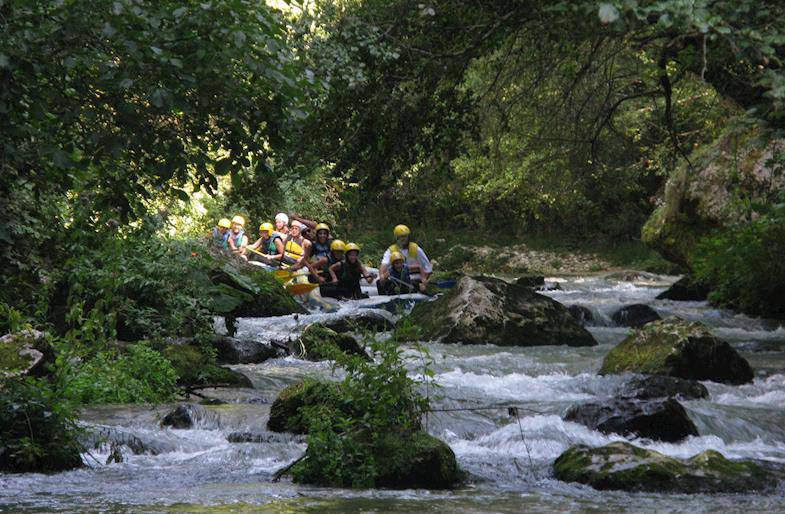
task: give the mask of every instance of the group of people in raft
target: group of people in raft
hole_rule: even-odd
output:
[[[253,243],[245,231],[245,219],[240,215],[219,220],[213,232],[214,242],[228,252],[250,261],[255,261],[269,269],[285,268],[292,273],[303,268],[307,274],[309,282],[319,284],[320,293],[325,296],[341,299],[357,299],[367,297],[361,290],[361,280],[365,279],[369,285],[377,278],[376,273],[369,273],[359,259],[360,246],[334,238],[328,225],[293,215],[291,221],[287,214],[280,213],[275,216],[275,224],[264,222],[259,227],[259,237]],[[393,231],[395,242],[385,252],[380,263],[377,283],[378,293],[384,295],[393,295],[417,292],[425,292],[432,272],[431,263],[422,248],[412,240],[410,229],[405,225],[397,225]]]

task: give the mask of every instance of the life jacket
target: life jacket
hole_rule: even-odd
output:
[[[408,253],[406,257],[406,263],[419,264],[418,258],[419,250],[419,246],[413,242],[409,242],[407,249]],[[389,248],[390,253],[397,252],[404,254],[400,248],[397,244],[392,244]]]
[[[317,241],[312,242],[312,256],[317,260],[327,256],[328,260],[331,254],[330,246],[331,240],[329,239],[324,244]]]
[[[348,262],[344,260],[341,264],[340,268],[336,274],[339,279],[339,287],[343,295],[350,298],[360,298],[362,293],[360,286],[360,281],[362,277],[361,265],[359,261],[353,266],[348,264]]]
[[[278,250],[277,249],[275,242],[278,239],[282,239],[281,235],[277,232],[273,232],[271,236],[268,238],[267,247],[267,253],[270,255],[276,255]]]
[[[390,266],[389,271],[390,275],[396,279],[402,282],[411,284],[411,279],[408,265],[404,264],[402,269],[401,269],[400,273],[395,270],[394,267]]]
[[[291,239],[288,235],[285,241],[284,248],[285,253],[284,256],[290,260],[297,261],[302,257],[304,253],[304,249],[302,245],[298,243]]]
[[[226,233],[230,235],[226,238],[225,246],[228,247],[228,242],[231,237],[234,241],[234,243],[236,248],[240,248],[242,244],[243,237],[245,236],[244,230],[241,229],[239,233],[235,235],[230,232]]]

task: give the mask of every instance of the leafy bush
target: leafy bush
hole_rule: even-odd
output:
[[[155,403],[173,400],[177,389],[178,376],[170,362],[145,344],[137,344],[130,347],[125,355],[114,351],[104,351],[98,353],[81,366],[74,368],[61,356],[59,362],[61,366],[60,373],[64,395],[77,402],[97,404],[104,403]]]
[[[65,470],[81,466],[80,447],[77,441],[78,431],[75,420],[75,414],[69,404],[56,395],[47,381],[33,378],[22,378],[5,381],[0,385],[0,471],[21,472],[45,472]]]
[[[419,431],[421,416],[429,409],[430,398],[417,391],[418,384],[432,379],[431,362],[426,350],[419,348],[420,357],[405,356],[403,351],[394,341],[370,339],[366,345],[376,359],[369,361],[361,356],[345,354],[335,348],[332,356],[336,365],[345,369],[346,375],[341,385],[340,396],[344,404],[351,405],[351,409],[337,409],[328,405],[320,405],[304,408],[309,429],[307,457],[293,468],[292,473],[295,481],[342,487],[375,487],[378,479],[389,475],[390,456],[380,456],[379,450],[388,434],[413,434]],[[423,367],[423,379],[416,380],[408,376],[406,363],[416,359]]]
[[[733,308],[749,314],[780,317],[785,316],[785,261],[782,257],[785,253],[785,208],[781,205],[749,224],[726,229],[714,235],[703,238],[698,244],[694,253],[692,265],[696,278],[705,280],[711,285],[710,302]]]

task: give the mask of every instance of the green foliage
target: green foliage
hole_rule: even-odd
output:
[[[370,339],[366,344],[375,360],[369,361],[358,355],[346,354],[335,348],[333,357],[336,366],[341,366],[346,374],[341,384],[340,395],[343,404],[351,406],[351,409],[338,409],[330,405],[303,406],[309,429],[307,457],[293,469],[293,480],[339,487],[373,487],[387,475],[393,456],[379,451],[387,435],[395,433],[410,437],[420,429],[420,418],[429,408],[430,398],[418,392],[418,384],[425,383],[430,388],[433,375],[427,351],[417,346],[419,356],[407,355],[394,341]],[[422,365],[422,379],[415,379],[408,376],[406,364],[409,360]]]
[[[710,301],[754,315],[780,317],[785,316],[785,262],[781,257],[785,251],[785,207],[781,204],[747,224],[730,227],[700,240],[693,254],[691,263],[696,277],[709,283],[711,288]]]
[[[59,358],[59,377],[64,396],[77,402],[88,404],[115,403],[159,403],[173,400],[177,391],[176,383],[178,378],[177,373],[168,360],[145,344],[134,344],[124,353],[110,350],[99,352],[82,365],[71,369],[72,364],[65,360],[66,354]]]
[[[78,433],[75,413],[69,404],[57,396],[46,380],[27,378],[6,380],[0,384],[0,471],[13,472],[49,472],[65,470],[81,466],[80,447],[77,441]]]

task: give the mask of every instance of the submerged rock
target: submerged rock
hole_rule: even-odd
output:
[[[214,337],[212,345],[217,351],[216,359],[219,363],[230,364],[252,364],[261,363],[272,358],[283,356],[284,354],[279,348],[257,341],[246,339],[238,339],[230,337],[219,337]]]
[[[708,398],[709,393],[706,387],[696,380],[690,380],[667,376],[657,375],[648,375],[634,378],[624,384],[616,394],[621,397],[632,398],[643,400],[659,398],[675,398],[683,400],[691,400]]]
[[[705,325],[695,322],[688,322],[675,317],[647,324],[626,338],[606,355],[599,373],[604,375],[627,372],[671,376],[696,380],[709,380],[722,383],[739,384],[751,382],[754,376],[752,369],[747,361],[742,357],[727,343],[716,338]]]
[[[196,428],[206,430],[214,430],[220,428],[220,418],[216,413],[205,408],[203,406],[191,404],[179,404],[176,408],[167,414],[162,420],[161,425],[170,427],[174,429],[191,429]]]
[[[676,442],[690,436],[698,436],[697,428],[689,418],[683,406],[674,399],[641,401],[628,399],[616,399],[603,402],[597,402],[574,405],[566,413],[563,419],[581,424],[605,434],[616,433],[625,436],[629,435],[668,442]]]
[[[572,446],[555,460],[554,469],[555,478],[567,482],[578,482],[600,490],[613,490],[684,493],[737,493],[766,490],[776,486],[776,478],[761,466],[749,461],[730,461],[716,451],[706,451],[686,460],[669,457],[657,452],[640,448],[625,442],[617,442],[598,448],[590,448],[584,445]]]
[[[48,365],[54,362],[54,351],[48,342],[44,333],[36,330],[24,330],[16,333],[10,333],[0,337],[0,377],[10,378],[17,376],[28,376],[41,377],[48,374]]]
[[[410,432],[399,432],[391,431],[378,439],[375,443],[367,440],[367,436],[362,432],[345,436],[350,440],[346,446],[369,445],[368,449],[375,464],[375,473],[369,486],[380,488],[407,489],[450,489],[459,484],[463,477],[452,449],[444,442],[422,431]],[[358,485],[335,475],[332,471],[308,460],[320,458],[311,455],[309,446],[304,459],[291,469],[294,482],[335,487],[356,487]],[[346,458],[357,457],[353,455]]]
[[[578,346],[592,346],[598,344],[589,332],[578,324],[563,305],[543,295],[539,295],[526,286],[508,283],[491,277],[464,277],[450,290],[437,300],[416,305],[408,318],[416,330],[399,331],[395,334],[403,340],[421,338],[428,340],[439,340],[444,343],[493,344],[505,346],[563,345]]]
[[[710,287],[707,283],[695,280],[691,276],[686,275],[673,284],[666,290],[658,295],[656,298],[661,300],[684,301],[703,301],[707,300],[710,291]]]
[[[544,276],[540,275],[532,274],[528,274],[517,277],[514,282],[515,284],[522,285],[527,287],[534,288],[545,285],[545,280]]]
[[[630,327],[637,328],[653,321],[657,321],[662,319],[658,313],[650,306],[643,304],[633,304],[621,308],[612,315],[612,321],[618,326]]]
[[[584,326],[592,324],[595,320],[593,312],[588,308],[584,306],[575,304],[567,307],[569,312],[573,317],[580,325]]]
[[[394,330],[395,324],[392,319],[381,312],[372,310],[364,310],[353,315],[334,318],[323,321],[322,325],[336,332],[341,333],[356,331],[373,331],[380,332]]]
[[[302,358],[315,361],[329,359],[331,358],[333,353],[336,349],[346,354],[353,355],[359,355],[369,360],[367,353],[355,338],[348,334],[342,333],[340,334],[330,329],[319,323],[314,323],[307,326],[298,339],[292,344],[291,353]]]

